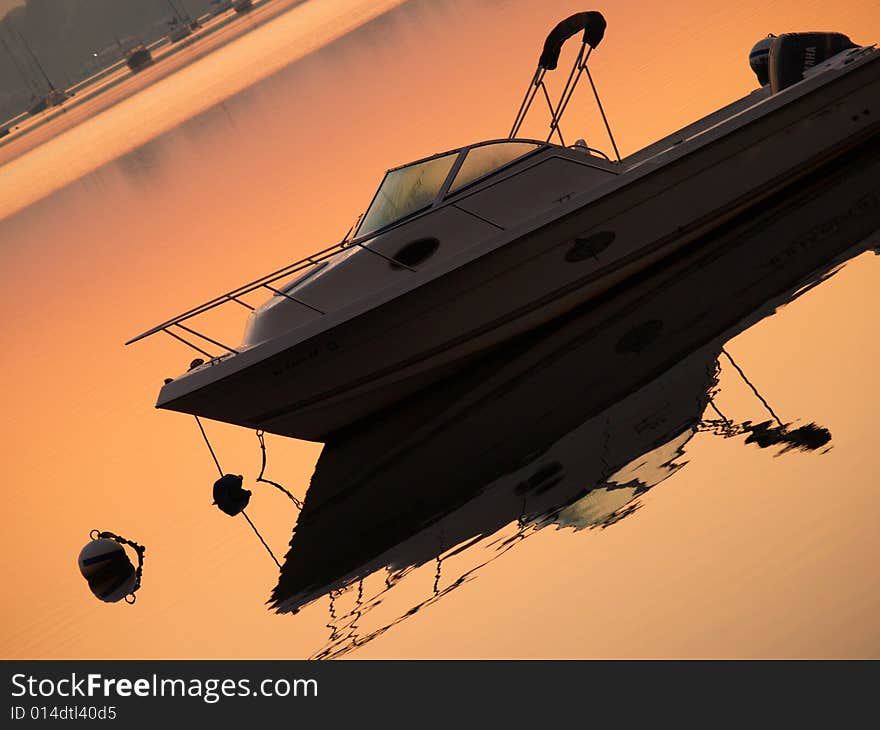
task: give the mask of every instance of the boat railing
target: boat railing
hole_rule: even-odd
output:
[[[241,298],[256,291],[265,290],[289,300],[319,315],[327,314],[322,309],[298,297],[282,285],[273,286],[279,282],[311,269],[356,246],[392,264],[396,270],[416,272],[415,268],[391,257],[368,244],[379,235],[387,233],[410,222],[417,217],[449,203],[450,197],[449,188],[468,153],[475,148],[512,142],[533,144],[538,149],[556,146],[544,141],[522,138],[483,141],[436,155],[410,164],[414,165],[450,154],[458,154],[459,158],[451,168],[432,203],[411,215],[407,215],[383,227],[358,235],[362,215],[340,242],[227,292],[161,323],[127,341],[126,346],[163,332],[213,361],[220,359],[187,338],[194,337],[200,342],[209,343],[224,350],[228,354],[238,354],[239,350],[194,328],[191,321],[225,305],[234,304],[253,312],[256,308]],[[485,177],[495,174],[528,157],[526,154],[486,173]],[[610,162],[607,155],[581,143],[570,146],[600,155]]]
[[[405,217],[379,230],[357,235],[360,217],[340,242],[225,293],[168,320],[128,340],[124,345],[130,345],[158,333],[164,333],[179,341],[212,360],[219,359],[187,338],[196,337],[199,341],[212,344],[230,354],[238,354],[239,350],[201,332],[190,326],[193,320],[224,305],[233,303],[253,312],[255,308],[241,298],[258,290],[267,290],[278,296],[284,297],[321,316],[326,312],[273,284],[310,269],[329,260],[352,247],[357,246],[385,260],[399,270],[414,272],[414,268],[385,254],[365,244],[381,233],[385,233],[411,220],[410,215]],[[460,148],[436,156],[457,153],[462,159],[473,148],[510,140],[489,140]],[[448,182],[429,208],[443,204],[443,194],[448,186]],[[447,177],[452,177],[457,169],[457,164]],[[533,140],[515,140],[541,144]]]
[[[186,338],[192,336],[221,348],[229,354],[237,354],[239,350],[226,344],[199,331],[192,324],[193,320],[224,305],[235,304],[252,312],[256,308],[241,298],[259,290],[266,290],[277,296],[282,296],[318,314],[326,314],[323,310],[308,303],[279,287],[274,285],[297,274],[311,269],[333,258],[354,245],[359,245],[367,250],[372,250],[356,241],[343,241],[283,267],[229,291],[161,323],[127,341],[124,345],[129,345],[159,333],[168,335],[213,360],[218,358]]]
[[[392,264],[396,269],[415,272],[414,268],[364,244],[375,237],[375,232],[350,239],[355,224],[342,241],[231,290],[165,321],[126,341],[124,345],[130,345],[159,333],[168,335],[213,360],[220,359],[187,339],[186,335],[193,336],[223,349],[228,354],[238,354],[239,350],[203,333],[190,326],[192,320],[218,308],[233,303],[252,312],[257,308],[242,299],[246,295],[261,290],[266,290],[277,296],[283,297],[319,315],[325,315],[325,311],[307,302],[281,287],[272,285],[325,263],[353,247],[358,247]],[[406,219],[389,226],[382,231],[390,230],[406,222]]]

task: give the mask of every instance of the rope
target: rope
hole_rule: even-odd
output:
[[[216,465],[221,477],[223,477],[224,473],[214,450],[209,440],[199,417],[194,416],[207,447]],[[268,545],[252,521],[243,509],[241,513],[245,518],[279,569],[281,569],[281,565]],[[264,455],[264,467],[265,465],[265,453]]]
[[[267,464],[267,452],[265,442],[265,435],[263,430],[257,430],[256,433],[261,449],[261,469],[256,481],[266,483],[276,488],[285,494],[295,505],[301,511],[304,505],[295,495],[278,483],[268,479],[264,478],[264,474]]]
[[[135,570],[135,584],[130,593],[125,596],[125,602],[132,606],[136,601],[136,597],[135,593],[141,586],[145,547],[133,541],[108,531],[92,530],[89,535],[91,540],[104,539],[110,539],[122,544],[130,546],[137,554],[138,564]]]
[[[243,509],[241,513],[245,518],[273,560],[279,569],[281,569],[281,565],[268,545],[265,541],[256,527]]]
[[[743,380],[751,389],[755,395],[760,401],[774,420],[775,420],[780,427],[784,427],[783,423],[757,389],[750,381],[742,369],[738,365],[727,351],[722,348],[721,352],[724,354],[736,370]]]
[[[199,417],[196,415],[194,417],[201,432],[202,436],[213,459],[216,465],[221,477],[223,477],[224,473],[217,457],[211,445],[204,428]]]

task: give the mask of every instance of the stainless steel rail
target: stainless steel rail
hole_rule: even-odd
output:
[[[453,205],[460,191],[450,195],[448,191],[451,180],[460,167],[463,160],[471,149],[488,145],[510,142],[527,142],[538,145],[538,150],[556,146],[547,142],[530,139],[512,139],[505,138],[480,142],[409,163],[415,165],[441,156],[458,153],[460,157],[451,169],[447,179],[432,204],[379,230],[360,236],[350,230],[340,242],[218,296],[159,324],[126,341],[126,346],[140,341],[160,332],[170,336],[211,360],[217,360],[218,356],[213,355],[186,337],[193,336],[204,342],[217,346],[229,354],[237,354],[239,350],[194,329],[189,321],[230,302],[252,311],[256,308],[241,298],[262,288],[275,295],[284,297],[320,315],[327,314],[323,310],[273,284],[324,263],[356,246],[393,264],[401,270],[416,272],[414,268],[366,245],[369,241],[439,207]],[[523,158],[518,158],[486,174],[483,178],[493,175],[518,162]],[[479,182],[481,178],[471,183],[468,187]],[[390,172],[401,168],[393,168]]]

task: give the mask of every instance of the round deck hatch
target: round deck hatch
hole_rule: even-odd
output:
[[[616,237],[615,233],[610,231],[603,231],[587,237],[582,237],[576,238],[573,245],[565,254],[565,260],[569,262],[577,262],[592,258],[594,259],[611,245]]]
[[[408,243],[391,256],[396,262],[405,266],[414,268],[428,259],[438,250],[440,243],[438,239],[434,238],[422,238]],[[391,268],[398,270],[404,268],[396,263],[390,263]]]

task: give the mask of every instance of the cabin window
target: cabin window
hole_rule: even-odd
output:
[[[538,143],[515,141],[506,141],[474,147],[467,151],[467,155],[450,187],[450,192],[454,192],[462,188],[492,172],[534,151],[542,146]]]
[[[362,236],[371,233],[412,214],[430,205],[438,195],[459,153],[457,151],[452,153],[390,171],[386,175],[359,227],[357,235]]]

